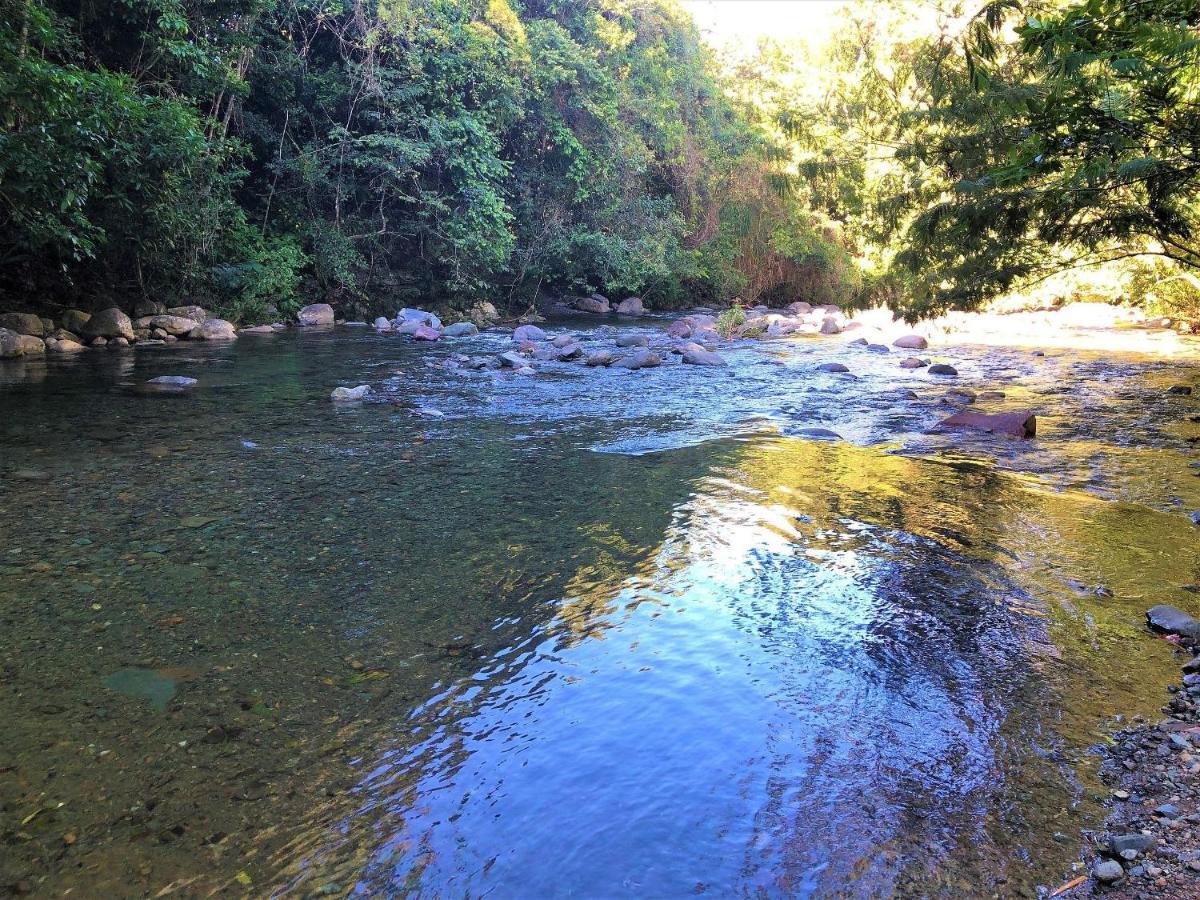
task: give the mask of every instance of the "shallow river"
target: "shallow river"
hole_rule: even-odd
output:
[[[936,350],[963,373],[953,382],[897,367],[898,358],[818,338],[737,345],[726,370],[674,365],[634,373],[546,363],[536,378],[442,368],[451,353],[507,349],[501,332],[429,348],[350,329],[249,337],[227,347],[179,346],[0,365],[0,887],[49,896],[293,896],[540,897],[1031,896],[1068,878],[1082,834],[1105,815],[1092,749],[1123,716],[1155,715],[1178,664],[1170,645],[1144,632],[1144,609],[1163,601],[1197,612],[1197,534],[1186,513],[1200,507],[1198,397],[1167,396],[1169,384],[1198,384],[1197,362],[1070,352],[957,348]],[[998,408],[1031,407],[1040,413],[1036,440],[929,432],[959,401],[941,402],[952,385],[1005,391]],[[143,395],[133,388],[159,374],[195,375],[201,387],[183,396]],[[369,382],[382,402],[335,407],[331,388]],[[829,360],[845,361],[855,378],[814,371]],[[836,430],[843,441],[810,439],[809,428]]]

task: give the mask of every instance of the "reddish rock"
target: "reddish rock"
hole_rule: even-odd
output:
[[[991,432],[1008,434],[1020,437],[1033,437],[1036,433],[1036,417],[1034,413],[1025,411],[991,414],[975,411],[963,410],[938,423],[943,427],[958,427],[969,428]]]
[[[412,332],[412,336],[414,340],[423,341],[439,341],[442,335],[440,331],[428,325],[421,325]]]

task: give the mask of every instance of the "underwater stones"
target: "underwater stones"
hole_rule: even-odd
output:
[[[131,340],[135,337],[132,323],[128,315],[118,308],[114,307],[96,312],[84,325],[81,332],[84,337],[93,339],[98,338],[124,337]]]
[[[942,427],[962,427],[994,433],[1002,433],[1024,438],[1034,437],[1036,433],[1036,414],[1026,411],[991,414],[974,411],[961,410],[938,424]]]
[[[1170,634],[1175,634],[1195,640],[1200,640],[1200,624],[1192,616],[1176,607],[1165,604],[1160,604],[1149,609],[1146,614],[1147,623],[1152,630]]]
[[[152,707],[160,711],[165,711],[176,690],[176,680],[155,671],[139,667],[126,667],[105,678],[103,682],[107,688],[132,697],[148,701]]]
[[[619,302],[616,307],[616,314],[623,316],[640,316],[645,314],[645,308],[643,302],[639,297],[633,296],[624,299]]]
[[[693,365],[722,367],[728,366],[728,362],[718,354],[701,347],[688,347],[682,354],[682,363]]]
[[[646,347],[649,343],[649,338],[646,334],[630,333],[626,333],[618,336],[615,341],[616,345],[623,348],[638,347]]]
[[[355,402],[362,401],[371,391],[370,385],[360,385],[352,388],[342,387],[335,388],[331,393],[330,399],[335,402]]]
[[[473,322],[461,322],[445,327],[442,332],[443,336],[452,338],[473,336],[479,333],[478,327]]]
[[[573,300],[571,304],[572,308],[578,311],[594,314],[608,314],[611,310],[610,303],[607,297],[600,294],[595,294],[585,297],[578,297]]]
[[[411,335],[413,339],[418,341],[435,342],[441,339],[442,333],[437,329],[431,326],[422,324],[415,329]]]
[[[829,362],[818,365],[818,371],[832,373],[848,373],[849,371],[848,367],[841,363],[833,362]]]
[[[2,313],[0,317],[0,328],[4,328],[19,334],[41,337],[46,333],[46,329],[40,317],[36,315],[27,313]]]
[[[513,332],[512,336],[512,340],[518,344],[527,341],[540,341],[548,339],[546,333],[540,328],[535,325],[527,324],[518,326]]]
[[[943,376],[948,376],[953,377],[959,374],[957,369],[951,365],[940,363],[936,363],[928,367],[929,374]]]
[[[893,342],[893,346],[903,349],[916,350],[923,350],[928,348],[928,342],[923,336],[915,334],[910,334],[898,338]]]
[[[190,330],[186,335],[191,339],[196,340],[215,341],[234,340],[238,337],[236,331],[231,322],[220,319],[209,319]]]
[[[297,321],[300,326],[307,326],[332,325],[335,321],[335,314],[331,305],[324,303],[306,305],[297,313]]]
[[[648,349],[640,349],[627,356],[622,357],[611,363],[611,367],[632,370],[661,366],[662,361],[658,354]]]

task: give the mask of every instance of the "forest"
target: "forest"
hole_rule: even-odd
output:
[[[320,299],[355,317],[417,301],[462,308],[483,298],[515,312],[548,295],[639,294],[652,309],[727,302],[888,304],[912,318],[979,306],[1011,292],[1099,293],[1199,318],[1200,7],[1191,0],[994,0],[981,8],[952,1],[848,4],[837,38],[818,48],[769,40],[737,56],[708,48],[686,10],[671,0],[67,0],[0,0],[0,296],[34,311],[154,300],[201,303],[239,322],[264,321]]]

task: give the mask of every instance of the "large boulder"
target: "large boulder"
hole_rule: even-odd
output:
[[[645,314],[645,308],[643,302],[639,297],[633,296],[626,298],[619,302],[616,308],[616,314],[624,316],[641,316]]]
[[[139,300],[134,307],[134,318],[140,317],[162,315],[168,313],[165,304],[159,302],[147,300]]]
[[[437,329],[442,328],[442,323],[438,316],[430,312],[414,308],[403,308],[398,311],[394,321],[397,326],[406,322],[414,322],[418,324]]]
[[[23,356],[25,352],[20,335],[8,329],[0,328],[0,359],[8,359]]]
[[[62,338],[51,338],[46,343],[47,350],[57,353],[71,353],[84,350],[84,345],[74,340]]]
[[[40,317],[29,313],[2,313],[0,317],[0,328],[4,328],[20,334],[41,337],[47,332]]]
[[[500,314],[494,305],[487,301],[480,301],[473,305],[466,313],[468,319],[477,324],[485,326],[500,320]]]
[[[384,331],[390,331],[392,328],[392,322],[388,318],[380,316],[375,318],[373,325],[377,330]]]
[[[176,307],[170,308],[165,313],[172,315],[190,319],[200,325],[211,317],[204,308],[197,305],[184,305]]]
[[[512,340],[517,343],[521,343],[527,341],[540,341],[548,339],[546,333],[540,328],[535,325],[526,324],[517,327],[512,334]]]
[[[788,305],[787,309],[791,311],[795,315],[801,315],[809,313],[812,311],[812,307],[809,303],[802,301],[797,301]]]
[[[508,368],[519,369],[528,365],[528,361],[518,353],[514,351],[507,351],[498,355],[498,359],[502,367]]]
[[[216,341],[233,340],[237,338],[236,328],[229,321],[218,319],[208,319],[188,332],[187,336],[191,339],[196,340]]]
[[[608,314],[611,310],[611,306],[607,298],[599,294],[594,294],[587,297],[581,297],[575,298],[572,302],[572,307],[576,310],[583,312],[594,314]]]
[[[84,327],[91,317],[90,313],[75,309],[68,309],[61,315],[60,320],[62,327],[68,331],[78,334],[82,333]]]
[[[132,323],[128,315],[118,308],[114,307],[96,312],[84,325],[81,332],[84,337],[89,339],[123,337],[131,341],[135,336]]]
[[[672,337],[681,338],[689,338],[692,334],[693,328],[691,323],[685,319],[681,319],[672,322],[667,329],[667,334]]]
[[[442,333],[436,328],[422,324],[417,327],[412,333],[413,340],[435,342],[441,339]]]
[[[923,350],[928,348],[928,342],[923,336],[915,334],[911,334],[900,337],[893,342],[893,346],[904,349],[917,350]]]
[[[460,322],[443,328],[442,334],[447,337],[464,337],[477,335],[479,331],[478,327],[472,322]]]
[[[17,338],[23,350],[23,355],[27,355],[41,353],[45,352],[46,347],[42,338],[31,335],[23,334],[19,334]]]
[[[177,337],[185,335],[195,328],[197,323],[189,318],[179,316],[162,314],[152,316],[145,327],[156,328]]]
[[[835,318],[831,316],[827,316],[823,320],[819,330],[820,334],[825,335],[833,335],[840,334],[842,330],[841,326]]]
[[[1153,630],[1160,632],[1179,635],[1194,641],[1200,641],[1200,623],[1187,613],[1173,606],[1162,604],[1153,607],[1147,611],[1146,616],[1149,627]]]
[[[331,305],[324,303],[306,305],[297,313],[297,323],[302,326],[311,326],[332,325],[335,321],[335,314]]]
[[[1036,415],[1028,411],[1022,411],[993,414],[966,410],[962,410],[942,421],[940,425],[944,427],[963,427],[995,433],[1002,433],[1024,438],[1036,436]]]

